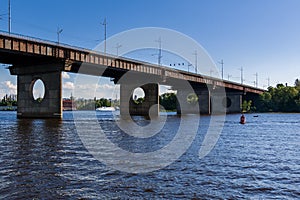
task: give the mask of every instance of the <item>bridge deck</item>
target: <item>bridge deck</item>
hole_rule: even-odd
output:
[[[210,85],[218,87],[225,87],[226,89],[230,89],[259,94],[263,92],[264,90],[257,88],[232,82],[188,72],[152,64],[122,57],[106,54],[96,51],[61,44],[59,45],[53,42],[12,34],[2,33],[0,35],[0,62],[3,63],[16,65],[20,66],[25,65],[40,65],[46,62],[64,62],[68,65],[73,66],[79,66],[83,63],[96,66],[109,67],[110,70],[120,71],[133,71],[163,77],[164,80],[169,79],[179,79],[197,83]],[[65,71],[76,72],[73,67],[67,68],[66,66]]]

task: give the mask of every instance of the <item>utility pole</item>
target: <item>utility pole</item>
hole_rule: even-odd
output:
[[[253,74],[256,76],[256,82],[255,80],[256,86],[257,88],[258,86],[258,73]]]
[[[102,24],[104,27],[104,54],[106,54],[106,45],[107,31],[107,25],[106,18],[105,18]]]
[[[192,66],[192,64],[188,63],[188,73],[189,71],[190,66]]]
[[[58,27],[57,28],[57,42],[59,45],[60,41],[60,35],[62,32],[64,30]]]
[[[210,77],[212,77],[212,73],[213,75],[214,70],[211,69],[210,72]]]
[[[117,52],[117,57],[118,55],[119,51],[118,53],[119,48],[123,47],[122,46],[122,44],[121,46],[118,42],[116,46]]]
[[[243,76],[243,68],[242,66],[239,70],[241,71],[241,84],[243,84],[243,79],[244,81]]]
[[[11,32],[11,4],[10,0],[8,0],[8,29],[9,35]]]
[[[158,40],[155,41],[159,43],[159,47],[158,58],[158,65],[161,65],[162,51],[161,42],[162,44],[161,38],[160,36]]]
[[[267,78],[268,83],[268,87],[270,87],[270,77]]]
[[[218,63],[221,64],[222,68],[221,67],[222,79],[224,79],[224,64],[223,59]]]
[[[195,72],[197,75],[197,51],[196,49],[193,55],[195,56]]]
[[[228,82],[229,80],[232,76],[233,75],[228,74]]]

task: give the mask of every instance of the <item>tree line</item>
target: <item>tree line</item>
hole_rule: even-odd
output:
[[[6,94],[1,100],[0,102],[0,106],[17,106],[17,96],[15,95],[10,95]]]
[[[277,86],[275,87],[269,87],[267,91],[260,95],[258,103],[256,107],[256,111],[261,112],[300,112],[300,83],[299,79],[296,79],[295,82],[294,86],[290,86],[282,84],[277,84]]]

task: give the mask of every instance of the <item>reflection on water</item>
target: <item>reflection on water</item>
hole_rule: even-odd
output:
[[[202,159],[198,158],[198,152],[210,122],[210,116],[201,117],[198,134],[188,151],[175,162],[166,168],[151,173],[139,174],[130,174],[110,169],[98,161],[86,150],[77,134],[71,112],[64,112],[64,120],[17,120],[15,112],[0,112],[0,199],[109,199],[113,198],[122,199],[181,199],[185,198],[214,199],[235,199],[239,198],[268,199],[299,199],[300,171],[300,114],[261,114],[257,117],[247,116],[247,124],[239,125],[239,115],[231,115],[227,116],[225,125],[218,143],[210,154]],[[164,131],[150,138],[136,138],[127,135],[116,126],[113,115],[97,113],[98,120],[107,137],[122,148],[135,152],[147,152],[159,149],[170,142],[176,133],[180,119],[176,116],[168,116]],[[148,125],[147,119],[135,118],[137,123]],[[96,114],[89,112],[82,112],[83,116]]]

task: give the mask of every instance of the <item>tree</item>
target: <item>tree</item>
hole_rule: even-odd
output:
[[[164,107],[165,110],[170,111],[176,110],[177,100],[176,94],[174,93],[165,93],[160,96],[160,105]]]
[[[300,86],[300,82],[299,79],[296,79],[295,81],[295,85],[296,87]]]
[[[269,87],[267,92],[262,93],[260,96],[258,107],[258,111],[265,112],[271,111],[278,112],[300,112],[300,83],[298,79],[296,79],[294,87],[289,86],[281,84],[277,84],[276,88],[270,87]]]
[[[251,110],[252,101],[251,100],[247,101],[245,99],[242,104],[242,111],[243,113],[248,112]]]

